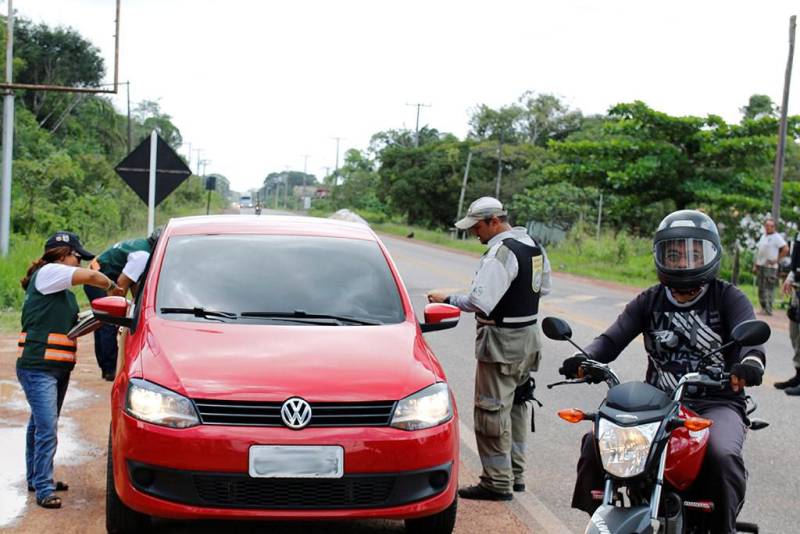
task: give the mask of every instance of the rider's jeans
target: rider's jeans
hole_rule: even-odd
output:
[[[26,476],[28,485],[35,487],[36,497],[39,501],[55,491],[53,476],[54,467],[53,462],[57,445],[57,426],[59,414],[68,386],[70,375],[69,371],[56,371],[52,373],[44,370],[24,369],[17,368],[17,375],[31,409],[31,416],[28,424],[26,438]]]
[[[736,518],[744,502],[747,476],[742,454],[746,429],[740,409],[735,404],[706,401],[695,401],[690,405],[699,415],[714,421],[709,430],[710,434],[705,460],[697,479],[704,486],[697,489],[700,497],[712,500],[715,504],[713,533],[735,533]],[[571,507],[583,510],[591,515],[601,502],[592,500],[591,490],[604,490],[604,472],[596,451],[593,433],[589,432],[583,438],[577,470],[578,474]]]

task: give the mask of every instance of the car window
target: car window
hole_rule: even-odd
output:
[[[399,323],[405,318],[398,288],[380,248],[375,241],[324,237],[257,235],[234,235],[172,236],[168,242],[158,282],[156,305],[159,312],[165,319],[208,321],[229,321],[263,324],[273,321],[289,324],[326,324],[321,316],[327,315],[361,320],[367,323]],[[240,317],[241,312],[262,313],[263,317]],[[282,319],[269,314],[297,315],[297,319]],[[217,312],[236,315],[235,319]],[[191,313],[196,308],[203,311]]]

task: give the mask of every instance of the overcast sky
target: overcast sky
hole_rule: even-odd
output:
[[[340,164],[347,148],[365,149],[372,134],[385,129],[414,128],[416,109],[405,104],[424,102],[419,123],[464,137],[471,108],[480,103],[496,107],[511,103],[526,90],[556,94],[586,114],[602,113],[615,103],[640,99],[659,111],[683,115],[719,114],[729,121],[739,121],[741,108],[752,93],[764,93],[780,103],[787,57],[789,16],[800,10],[800,3],[787,1],[629,0],[484,1],[448,0],[360,1],[122,0],[119,80],[131,80],[131,101],[158,100],[180,129],[185,143],[204,150],[200,157],[210,159],[205,171],[226,175],[236,190],[258,187],[269,172],[303,168],[303,155],[308,153],[308,172],[321,176],[324,168],[336,165],[336,136],[341,137]],[[107,80],[112,81],[115,0],[13,0],[15,12],[33,20],[74,27],[103,51],[108,71]],[[799,113],[800,72],[796,69],[788,112]],[[120,112],[125,110],[125,87],[114,100]],[[196,171],[196,154],[192,153],[191,166]]]

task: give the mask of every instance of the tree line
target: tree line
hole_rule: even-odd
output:
[[[533,220],[568,230],[580,221],[596,221],[601,202],[603,227],[614,232],[624,231],[632,235],[651,236],[662,216],[676,209],[691,208],[704,210],[718,221],[727,247],[743,243],[759,230],[757,222],[770,212],[778,125],[778,108],[767,95],[753,95],[743,107],[740,123],[729,123],[713,113],[704,117],[674,116],[658,111],[639,101],[615,105],[604,115],[585,116],[578,110],[571,109],[554,95],[526,92],[515,102],[495,109],[481,103],[471,111],[468,134],[464,140],[426,125],[418,131],[389,130],[376,133],[365,150],[348,150],[327,204],[332,208],[346,207],[405,220],[409,224],[438,228],[450,228],[456,218],[459,198],[468,160],[469,166],[465,203],[479,196],[495,194],[499,176],[501,198],[518,224]],[[789,117],[787,155],[781,217],[793,225],[800,217],[800,152],[796,143],[800,134],[800,117]],[[332,175],[325,182],[333,184]]]

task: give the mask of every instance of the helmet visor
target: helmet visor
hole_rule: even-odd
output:
[[[710,241],[704,239],[690,238],[680,238],[660,241],[655,245],[655,261],[659,267],[669,270],[689,270],[700,269],[714,262],[719,252],[718,247]]]

